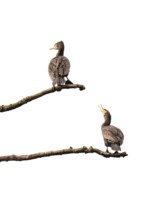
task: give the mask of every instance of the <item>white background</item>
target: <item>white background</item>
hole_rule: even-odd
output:
[[[129,156],[124,158],[111,158],[107,159],[95,154],[58,156],[23,162],[0,162],[0,216],[1,220],[16,219],[31,219],[56,220],[60,219],[67,220],[81,219],[102,220],[110,219],[114,220],[133,219],[146,220],[145,208],[146,200],[145,155],[146,151],[145,138],[145,116],[146,112],[145,99],[146,45],[146,10],[145,1],[139,0],[105,1],[101,0],[72,1],[58,0],[24,1],[0,1],[0,105],[13,103],[25,97],[39,92],[52,86],[47,70],[49,61],[57,52],[48,50],[58,41],[63,40],[65,44],[65,55],[70,59],[71,65],[70,78],[73,82],[86,85],[86,90],[82,91],[72,89],[46,95],[19,108],[8,112],[0,113],[0,155],[19,154],[27,154],[71,147],[93,146],[105,150],[100,128],[104,118],[98,108],[100,103],[112,113],[112,124],[120,128],[126,134],[122,150],[127,152]]]

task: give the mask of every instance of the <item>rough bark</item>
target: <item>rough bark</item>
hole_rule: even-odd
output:
[[[69,85],[58,86],[50,88],[46,90],[44,90],[38,93],[24,98],[20,100],[15,103],[14,103],[7,105],[0,105],[0,112],[3,112],[12,110],[17,108],[31,101],[41,97],[47,94],[52,93],[57,91],[58,92],[64,89],[80,88],[78,89],[83,90],[85,89],[85,86],[84,85],[76,84],[67,84]]]
[[[107,152],[97,149],[98,148],[88,147],[82,146],[84,147],[78,148],[73,148],[71,147],[66,149],[58,150],[43,152],[36,153],[27,155],[14,155],[0,156],[0,162],[17,161],[22,161],[36,159],[44,157],[55,156],[60,155],[71,154],[75,154],[86,153],[84,154],[91,153],[96,153],[104,157],[108,158],[112,157],[116,158],[128,156],[129,155],[125,152],[119,153],[120,152],[114,153]]]

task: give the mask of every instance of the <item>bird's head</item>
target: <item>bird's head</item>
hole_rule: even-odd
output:
[[[103,105],[100,105],[98,106],[103,115],[104,115],[109,112],[108,111],[108,110],[105,109],[101,106]]]
[[[99,105],[100,110],[102,113],[106,123],[106,125],[110,125],[111,120],[111,116],[110,112],[106,109],[103,108],[102,105]]]
[[[110,116],[111,118],[111,116],[110,112],[106,109],[103,108],[101,104],[98,106],[104,117],[106,117]]]
[[[64,44],[63,41],[58,41],[60,42],[55,43],[53,47],[51,48],[50,49],[50,50],[55,49],[56,50],[60,50],[64,48]]]

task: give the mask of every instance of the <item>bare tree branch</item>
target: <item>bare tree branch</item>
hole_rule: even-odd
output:
[[[68,84],[66,85],[53,87],[46,90],[44,90],[38,93],[24,98],[15,103],[14,103],[7,105],[0,105],[0,112],[3,112],[12,110],[17,108],[31,101],[41,97],[47,94],[52,93],[57,91],[57,92],[62,90],[65,89],[79,88],[80,90],[84,90],[85,88],[85,86],[84,85],[76,84]]]
[[[73,148],[71,147],[67,149],[57,150],[53,151],[41,152],[28,155],[14,155],[0,156],[0,162],[16,161],[20,161],[36,159],[44,157],[54,156],[58,155],[73,154],[86,153],[84,154],[91,153],[96,153],[102,156],[107,158],[112,157],[116,157],[116,158],[128,156],[129,155],[125,152],[119,153],[120,152],[115,153],[105,152],[100,150],[96,148],[90,147],[89,148],[84,146],[80,148]]]

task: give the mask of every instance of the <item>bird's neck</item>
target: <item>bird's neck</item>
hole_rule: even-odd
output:
[[[60,49],[57,53],[56,56],[63,56],[64,54],[64,48]]]
[[[106,117],[105,115],[105,121],[102,125],[102,126],[106,126],[110,125],[111,121],[111,115],[107,115]]]

